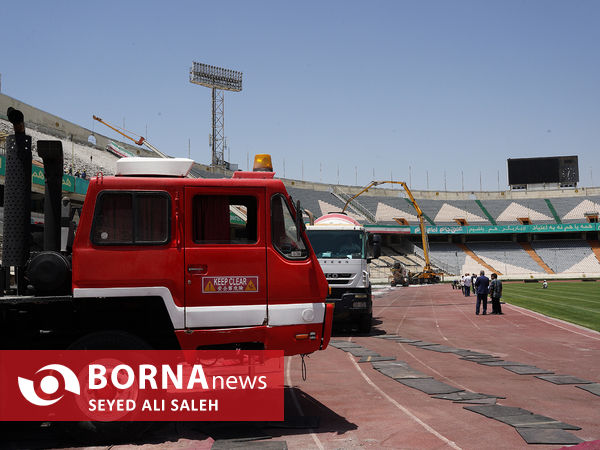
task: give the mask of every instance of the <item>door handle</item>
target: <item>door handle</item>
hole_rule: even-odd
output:
[[[193,274],[206,274],[207,272],[207,265],[200,265],[196,266],[188,266],[187,269],[188,273]]]

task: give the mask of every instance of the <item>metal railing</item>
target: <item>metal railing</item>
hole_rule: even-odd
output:
[[[375,217],[367,208],[362,205],[355,199],[348,204],[348,208],[352,210],[353,212],[362,216],[366,218],[370,223],[376,223],[377,221]],[[332,186],[331,192],[334,196],[344,203],[345,203],[353,196],[341,190],[338,186]]]
[[[429,258],[431,265],[436,267],[446,273],[450,275],[456,275],[461,273],[461,268],[444,262],[434,257],[429,254]],[[416,246],[414,248],[414,252],[416,255],[424,260],[424,252],[420,247]]]

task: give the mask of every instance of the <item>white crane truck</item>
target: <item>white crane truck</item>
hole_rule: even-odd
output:
[[[334,323],[351,323],[362,333],[370,333],[372,321],[372,291],[368,262],[380,255],[380,249],[379,236],[375,235],[370,239],[366,229],[355,220],[345,214],[331,213],[316,219],[313,224],[307,226],[307,234],[330,287],[330,294],[326,301],[334,304]]]

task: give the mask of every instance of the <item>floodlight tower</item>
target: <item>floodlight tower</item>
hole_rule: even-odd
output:
[[[224,156],[225,147],[224,124],[224,90],[238,92],[242,90],[242,72],[212,66],[197,62],[193,62],[193,66],[190,70],[190,82],[204,86],[212,89],[212,132],[210,141],[212,149],[212,166],[224,167],[227,165]]]

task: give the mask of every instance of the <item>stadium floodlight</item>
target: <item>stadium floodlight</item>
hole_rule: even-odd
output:
[[[208,87],[222,90],[226,90],[238,92],[242,90],[242,72],[231,70],[196,62],[193,62],[193,66],[190,70],[190,82]]]
[[[190,82],[196,84],[211,88],[212,90],[212,133],[210,137],[210,144],[212,148],[212,166],[228,167],[228,163],[225,161],[224,156],[226,145],[224,131],[224,95],[223,90],[238,92],[242,90],[242,72],[231,70],[196,62],[193,62],[193,66],[190,69]]]

